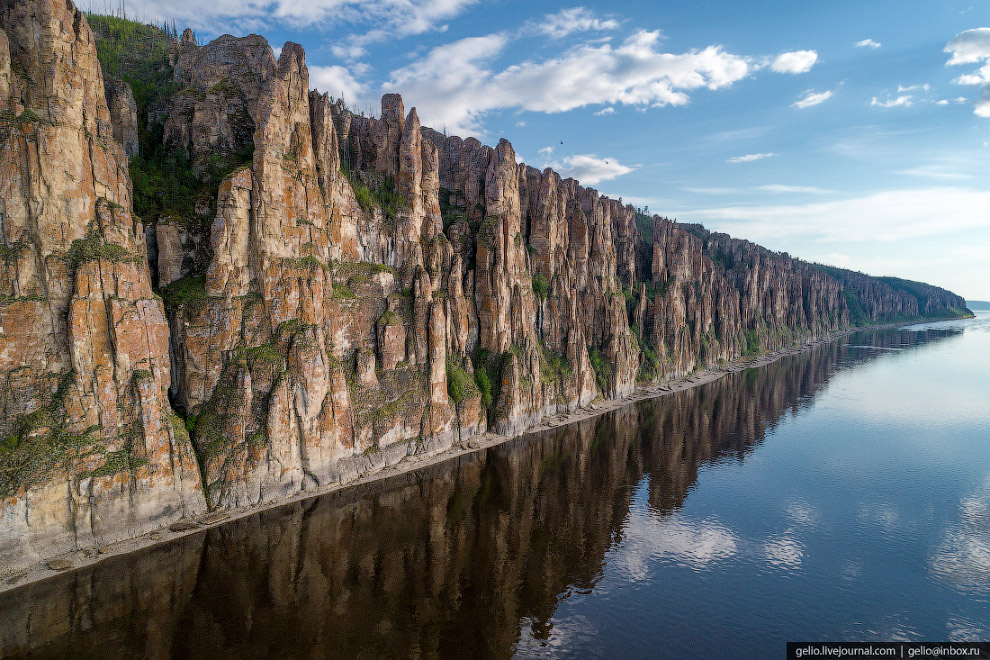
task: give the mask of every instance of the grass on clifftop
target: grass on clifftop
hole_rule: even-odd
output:
[[[189,154],[183,149],[166,148],[163,142],[163,124],[153,119],[164,116],[165,104],[180,89],[169,63],[169,47],[178,35],[174,26],[157,26],[144,24],[116,16],[88,14],[87,18],[96,38],[98,59],[106,79],[126,82],[132,90],[137,110],[139,154],[131,158],[130,173],[133,183],[134,212],[145,221],[154,222],[164,215],[186,221],[194,219],[197,202],[211,202],[215,199],[219,185],[228,175],[253,159],[253,143],[232,154],[213,153],[206,160],[204,172],[199,176],[194,172]]]

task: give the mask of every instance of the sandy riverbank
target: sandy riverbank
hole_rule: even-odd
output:
[[[534,432],[543,431],[597,416],[642,400],[656,398],[716,380],[727,374],[764,366],[785,357],[798,354],[855,332],[858,328],[834,333],[819,339],[807,340],[788,348],[730,362],[719,368],[701,371],[656,385],[638,388],[626,397],[593,402],[584,408],[572,412],[552,415],[517,435],[507,436],[491,433],[475,436],[442,452],[426,456],[408,456],[399,463],[343,484],[337,484],[315,491],[306,491],[289,498],[263,503],[251,508],[229,512],[214,512],[194,520],[182,520],[168,528],[99,548],[89,548],[64,554],[3,578],[0,582],[0,593],[51,577],[60,573],[84,568],[108,558],[121,556],[192,534],[272,508],[372,482],[440,463],[456,457],[483,450]],[[869,328],[898,327],[906,324],[899,323]]]

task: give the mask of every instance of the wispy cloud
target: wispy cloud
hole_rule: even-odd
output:
[[[488,111],[510,108],[552,113],[594,104],[627,104],[644,108],[687,104],[690,99],[688,92],[699,89],[717,90],[729,86],[750,74],[754,67],[748,58],[728,53],[716,46],[674,55],[660,50],[660,32],[639,30],[617,45],[607,43],[578,45],[555,57],[541,61],[528,60],[498,71],[491,69],[491,61],[505,50],[511,39],[506,33],[467,38],[434,48],[427,55],[404,67],[392,71],[384,90],[401,92],[417,108],[425,122],[463,133],[481,133],[480,119]]]
[[[728,163],[744,163],[756,161],[769,158],[775,155],[774,153],[771,152],[767,153],[756,153],[733,157],[727,160]]]
[[[867,48],[878,49],[883,45],[881,43],[873,40],[873,39],[868,38],[857,42],[853,45],[857,48]]]
[[[593,113],[596,116],[602,116],[616,113],[614,107],[608,106],[598,111]]]
[[[821,194],[826,194],[834,192],[834,191],[814,186],[799,186],[779,184],[768,184],[768,185],[757,186],[757,190],[768,192],[781,193],[798,193]]]
[[[975,178],[972,174],[961,172],[944,163],[932,163],[930,164],[896,171],[895,174],[942,180],[967,180]]]
[[[554,14],[547,15],[541,20],[527,24],[530,29],[555,39],[562,38],[577,32],[612,30],[619,27],[619,22],[613,19],[603,19],[584,7],[574,7],[562,10]]]
[[[990,228],[990,215],[985,212],[990,206],[990,191],[958,187],[930,187],[926,188],[887,190],[860,197],[803,204],[737,206],[701,209],[678,215],[713,224],[719,228],[750,239],[778,241],[783,237],[829,242],[893,241],[918,237],[944,235],[948,232]]]
[[[574,178],[586,185],[594,185],[603,181],[611,180],[634,171],[638,166],[625,166],[612,157],[600,158],[593,154],[579,154],[564,158],[561,162],[546,163],[546,166],[551,167],[563,176]]]
[[[799,50],[780,54],[772,61],[771,66],[772,70],[779,73],[798,74],[805,73],[811,70],[818,58],[817,52],[810,50]]]
[[[885,108],[906,107],[913,105],[913,99],[912,95],[902,95],[895,98],[889,98],[885,101],[881,101],[876,97],[872,98],[870,105],[873,106]]]
[[[834,95],[834,91],[828,89],[828,91],[817,93],[810,91],[806,92],[804,97],[793,103],[792,106],[797,108],[802,109],[818,105],[828,100]]]
[[[990,28],[984,27],[969,30],[962,32],[948,42],[943,52],[951,53],[952,57],[945,63],[949,66],[983,63],[985,64],[974,73],[961,75],[955,82],[962,85],[971,85],[981,87],[982,96],[974,103],[974,114],[981,117],[990,117]]]

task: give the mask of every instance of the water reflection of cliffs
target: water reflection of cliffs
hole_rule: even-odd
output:
[[[663,514],[679,508],[705,461],[742,458],[783,415],[809,401],[842,364],[871,359],[879,349],[902,348],[947,336],[947,332],[862,333],[845,345],[827,344],[808,353],[734,375],[700,387],[383,482],[262,513],[180,541],[0,596],[0,657],[103,658],[112,647],[115,658],[265,658],[510,657],[524,619],[536,638],[544,636],[562,592],[594,586],[610,545],[620,537],[633,486],[649,476],[650,505]]]

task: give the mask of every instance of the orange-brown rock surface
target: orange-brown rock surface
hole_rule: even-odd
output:
[[[125,152],[115,139],[92,34],[83,16],[69,2],[20,1],[0,3],[0,197],[0,436],[4,437],[0,465],[0,566],[13,567],[66,550],[114,542],[204,511],[199,472],[187,432],[170,408],[166,394],[171,378],[168,326],[161,299],[152,292],[142,223],[131,214],[131,190]]]
[[[311,87],[303,49],[286,42],[278,59],[262,36],[224,36],[201,46],[189,30],[167,47],[168,94],[133,116],[134,100],[124,82],[104,82],[88,20],[67,2],[0,0],[0,401],[0,557],[9,568],[65,550],[130,536],[206,509],[246,507],[343,482],[418,454],[434,453],[487,430],[514,435],[549,415],[629,393],[639,381],[655,381],[859,323],[949,313],[962,299],[936,288],[818,267],[701,228],[638,215],[636,210],[554,172],[521,165],[507,140],[493,148],[430,130],[394,93],[383,97],[380,118],[361,116]],[[146,201],[150,159],[169,153],[166,184],[191,190],[179,205],[159,204],[144,224],[135,213],[126,153],[139,152],[130,169]]]

